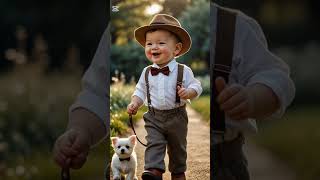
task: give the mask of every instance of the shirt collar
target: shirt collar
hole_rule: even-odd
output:
[[[173,71],[177,64],[176,59],[175,58],[171,60],[166,66],[168,66],[171,73]],[[160,68],[157,64],[153,63],[152,67]]]

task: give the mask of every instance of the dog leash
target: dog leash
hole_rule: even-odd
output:
[[[146,147],[148,146],[141,141],[140,140],[137,135],[134,128],[133,124],[132,115],[129,115],[129,119],[130,121],[131,127],[133,131],[136,136],[137,140],[144,146]]]
[[[61,180],[70,180],[70,172],[69,168],[62,168],[61,173]]]

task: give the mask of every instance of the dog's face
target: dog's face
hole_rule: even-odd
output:
[[[113,148],[116,154],[120,157],[129,157],[132,153],[136,144],[136,137],[137,136],[133,135],[128,138],[125,138],[111,137],[112,143]]]

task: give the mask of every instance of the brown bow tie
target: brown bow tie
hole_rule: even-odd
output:
[[[169,68],[167,65],[166,67],[159,69],[160,68],[151,67],[151,75],[154,76],[158,75],[160,72],[163,73],[163,74],[168,76],[170,72]]]

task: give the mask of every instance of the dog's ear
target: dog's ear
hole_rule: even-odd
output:
[[[136,142],[136,135],[131,135],[129,138],[129,139],[132,145],[133,143],[135,146]]]
[[[117,137],[111,137],[112,144],[113,148],[118,141],[120,139]]]

